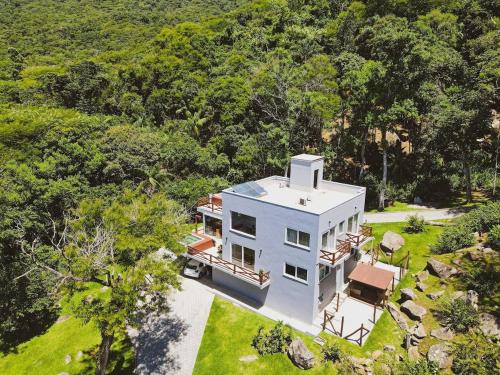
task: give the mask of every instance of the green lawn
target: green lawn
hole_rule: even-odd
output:
[[[61,305],[61,321],[53,324],[45,333],[19,345],[11,352],[0,356],[0,374],[5,375],[36,374],[47,374],[54,375],[64,372],[71,374],[95,374],[95,369],[93,356],[100,341],[99,331],[93,323],[85,324],[80,320],[71,315],[71,300],[62,300]],[[133,354],[130,344],[122,338],[118,338],[113,345],[110,360],[110,367],[115,374],[121,374],[132,373],[133,363]],[[80,298],[90,292],[95,293],[106,293],[101,291],[99,286],[95,284],[85,291],[75,294],[72,299]],[[65,360],[66,355],[71,355],[71,362],[66,365]],[[77,358],[79,352],[82,352],[81,357]]]
[[[383,212],[390,212],[411,211],[417,211],[422,209],[413,207],[410,206],[409,203],[397,201],[395,201],[393,205],[386,207]],[[375,213],[380,211],[376,208],[372,208],[366,211],[370,213]]]
[[[260,357],[254,362],[247,363],[241,362],[239,357],[258,353],[250,345],[259,325],[270,328],[276,323],[271,320],[216,297],[213,304],[195,366],[194,374],[205,374],[242,373],[246,374],[275,373],[302,373],[291,362],[286,355],[276,355]],[[343,339],[324,333],[320,335],[328,341],[338,343],[345,353],[359,357],[369,357],[373,351],[383,349],[384,344],[393,344],[398,352],[404,353],[401,344],[403,340],[403,333],[388,313],[384,312],[362,348]],[[399,260],[410,251],[410,270],[401,282],[400,286],[414,286],[414,281],[411,274],[423,269],[430,255],[429,245],[433,243],[443,228],[428,225],[425,232],[417,234],[403,234],[406,244],[395,254],[394,261]],[[401,233],[405,223],[388,223],[384,224],[373,224],[375,243],[379,242],[385,231],[390,230]],[[312,337],[295,331],[294,334],[301,337],[312,352],[320,359],[320,346],[314,342]],[[320,365],[306,372],[312,374],[333,373],[333,366]],[[390,300],[396,301],[399,297],[399,286]]]

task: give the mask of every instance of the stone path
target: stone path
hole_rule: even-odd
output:
[[[369,213],[364,213],[364,218],[367,223],[399,222],[404,222],[408,216],[416,214],[422,217],[427,221],[437,220],[442,219],[451,219],[459,216],[463,214],[464,212],[460,210],[452,209],[434,209],[430,208],[428,209],[424,209],[412,211],[385,212]]]
[[[204,285],[198,281],[182,277],[182,290],[173,293],[171,297],[171,312],[158,318],[150,318],[146,320],[139,330],[129,329],[129,335],[136,351],[136,374],[153,375],[167,374],[178,375],[188,375],[192,374],[198,352],[204,332],[205,327],[210,311],[214,295],[208,291]]]

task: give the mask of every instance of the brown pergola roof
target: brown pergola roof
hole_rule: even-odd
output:
[[[348,279],[354,281],[382,290],[387,290],[394,277],[394,273],[392,272],[363,263],[359,263],[351,273],[349,274]]]

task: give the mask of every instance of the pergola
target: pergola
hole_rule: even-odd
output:
[[[394,272],[389,271],[364,263],[359,263],[349,275],[348,278],[350,280],[349,289],[349,293],[351,297],[357,298],[372,304],[377,304],[384,299],[389,288],[394,289]]]

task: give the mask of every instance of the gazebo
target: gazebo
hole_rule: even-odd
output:
[[[379,304],[381,300],[385,300],[389,288],[394,289],[394,272],[389,271],[364,263],[359,263],[349,275],[348,278],[350,280],[349,289],[349,296],[362,300],[371,304]]]

